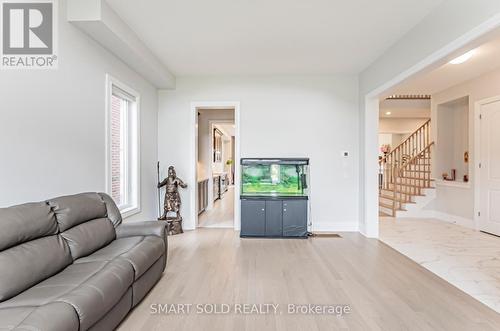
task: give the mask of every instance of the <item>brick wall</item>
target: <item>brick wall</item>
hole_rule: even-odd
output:
[[[122,100],[112,95],[111,104],[111,114],[110,118],[111,132],[111,195],[117,205],[119,205],[122,203],[121,198],[121,181],[120,179],[121,171],[121,106]]]

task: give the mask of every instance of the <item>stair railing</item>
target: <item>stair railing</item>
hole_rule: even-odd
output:
[[[391,151],[382,157],[379,162],[379,196],[382,190],[392,191],[396,190],[397,178],[399,178],[400,170],[407,164],[413,160],[414,161],[416,156],[421,155],[421,153],[425,151],[430,144],[430,134],[431,120],[429,119],[418,128],[407,138]],[[398,201],[395,194],[392,203],[393,216],[395,214],[395,210],[399,209],[404,201]]]
[[[393,185],[393,197],[394,195],[392,214],[395,215],[396,211],[402,208],[402,204],[410,202],[412,197],[422,195],[422,189],[429,188],[431,187],[431,153],[434,142],[430,142],[425,148],[398,169],[395,174],[395,181]]]

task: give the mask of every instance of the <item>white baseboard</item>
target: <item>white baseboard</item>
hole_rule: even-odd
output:
[[[453,224],[455,224],[475,230],[476,228],[474,220],[465,218],[458,216],[438,211],[432,210],[421,210],[417,213],[405,215],[401,218],[430,218],[442,221]]]
[[[472,229],[476,230],[476,228],[474,220],[465,218],[458,216],[445,213],[444,212],[434,211],[435,218],[446,222],[463,226]]]
[[[359,232],[359,224],[354,222],[350,222],[330,223],[321,223],[317,222],[319,223],[313,223],[309,230],[312,232]]]

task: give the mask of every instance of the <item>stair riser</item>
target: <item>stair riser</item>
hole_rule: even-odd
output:
[[[379,202],[390,205],[392,205],[393,201],[393,200],[387,198],[381,197],[379,197]]]
[[[392,210],[390,209],[389,209],[379,206],[379,211],[380,211],[388,215],[393,216]]]

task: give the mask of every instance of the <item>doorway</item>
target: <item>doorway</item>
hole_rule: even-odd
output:
[[[478,181],[474,179],[476,172],[472,167],[477,161],[473,140],[467,140],[475,134],[471,125],[467,131],[466,124],[474,122],[473,111],[470,111],[471,117],[465,118],[458,116],[461,111],[454,111],[456,121],[451,119],[444,121],[436,115],[446,107],[459,109],[461,104],[469,105],[469,109],[474,107],[474,99],[487,98],[496,84],[491,84],[469,91],[465,86],[463,91],[456,90],[450,91],[453,87],[482,76],[488,72],[498,68],[497,54],[500,30],[485,26],[466,38],[446,46],[365,95],[363,119],[364,164],[363,181],[364,185],[362,192],[364,196],[362,210],[363,217],[360,226],[361,231],[369,237],[379,238],[379,196],[378,192],[380,187],[379,166],[376,162],[379,150],[377,135],[379,130],[378,116],[380,112],[380,101],[396,95],[432,95],[433,113],[430,131],[430,150],[437,158],[430,169],[424,168],[423,173],[431,173],[431,177],[427,178],[427,182],[434,180],[433,186],[441,187],[453,194],[437,194],[438,198],[443,197],[454,202],[445,206],[444,202],[439,204],[442,208],[433,203],[422,210],[423,203],[412,204],[417,200],[422,200],[417,193],[414,199],[409,200],[407,205],[412,212],[416,209],[427,218],[439,218],[452,223],[464,224],[470,227],[478,224],[477,214],[479,210],[477,193],[471,192],[472,185],[478,185]],[[438,145],[437,139],[443,142],[442,136],[437,136],[438,129],[443,134],[456,137],[453,147],[446,150],[452,157],[449,161],[443,162],[442,144]],[[452,132],[445,133],[446,127],[457,126],[457,121],[464,124],[463,134],[458,135]],[[454,197],[455,191],[460,191],[456,195],[467,196],[465,201]],[[466,54],[469,61],[460,61]],[[403,183],[408,187],[415,186],[411,183]],[[493,52],[484,51],[491,46]],[[440,98],[435,98],[435,94],[440,94]],[[458,101],[452,105],[448,101]],[[411,168],[418,172],[422,169]],[[489,60],[490,55],[495,61]],[[458,143],[460,150],[455,148]]]
[[[480,114],[476,117],[479,122],[479,131],[476,135],[477,139],[479,161],[477,172],[477,183],[476,190],[479,198],[478,204],[479,210],[477,214],[479,228],[481,231],[500,236],[500,132],[498,129],[500,126],[500,96],[490,99],[478,102],[476,110]]]
[[[233,228],[238,231],[240,226],[239,213],[239,158],[239,104],[235,102],[207,102],[205,103],[193,103],[191,108],[193,129],[192,138],[192,171],[193,182],[197,184],[191,195],[192,207],[191,214],[194,221],[194,227],[213,228]]]
[[[210,110],[200,109],[198,112],[198,179],[198,227],[219,228],[234,228],[234,223],[234,145],[236,141],[235,134],[234,109]]]

